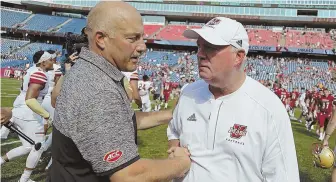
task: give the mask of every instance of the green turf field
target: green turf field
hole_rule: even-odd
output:
[[[303,124],[296,122],[292,122],[292,126],[294,134],[298,160],[300,173],[301,182],[329,182],[330,178],[331,170],[325,169],[321,169],[313,167],[311,151],[311,144],[314,142],[318,142],[317,135],[312,132],[308,132]],[[166,126],[162,126],[143,131],[138,131],[139,151],[142,158],[163,158],[167,157],[166,153],[167,147]],[[1,169],[1,181],[5,182],[18,181],[25,166],[26,155],[3,165]],[[1,79],[1,107],[7,107],[12,106],[12,104],[15,99],[15,95],[19,93],[20,81],[5,79]],[[38,165],[36,170],[34,171],[31,180],[44,181],[45,175],[44,169],[48,162],[50,153],[43,154],[41,161]],[[1,141],[1,155],[5,154],[9,150],[20,145],[20,143],[6,144],[6,143],[18,141],[18,138],[14,135],[10,135],[9,139]],[[330,140],[331,147],[334,147],[335,136],[334,134]],[[296,117],[301,113],[297,110]]]

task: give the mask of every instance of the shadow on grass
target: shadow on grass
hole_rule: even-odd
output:
[[[313,132],[308,131],[304,128],[299,128],[297,127],[292,129],[295,130],[297,132],[313,138],[313,139],[317,139],[317,135]]]
[[[305,172],[299,171],[300,177],[300,182],[314,182],[314,181],[310,179],[309,175]]]

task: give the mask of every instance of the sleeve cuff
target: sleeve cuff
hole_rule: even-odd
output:
[[[97,173],[97,176],[106,176],[110,177],[111,176],[115,173],[127,167],[140,159],[140,156],[139,155],[137,156],[136,157],[121,165],[108,171],[100,173]]]
[[[170,140],[174,140],[175,139],[179,140],[179,138],[175,133],[171,131],[170,127],[168,127],[167,130],[167,134],[168,142]]]

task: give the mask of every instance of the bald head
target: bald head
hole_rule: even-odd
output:
[[[138,20],[142,21],[141,19],[141,15],[138,13],[136,9],[127,3],[120,1],[101,1],[92,9],[88,15],[87,20],[87,27],[95,32],[96,31],[103,31],[110,34],[111,34],[112,37],[115,30],[116,32],[116,29],[122,29],[123,25],[127,25],[128,22],[129,24],[129,20]]]
[[[124,2],[118,1],[102,1],[95,6],[90,12],[87,19],[87,28],[84,32],[88,35],[89,45],[89,50],[103,57],[121,71],[131,72],[135,70],[139,61],[140,55],[144,53],[146,49],[146,46],[143,39],[144,29],[141,16],[134,7]]]

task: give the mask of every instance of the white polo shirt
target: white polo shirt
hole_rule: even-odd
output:
[[[183,179],[179,179],[174,181],[195,182],[221,182],[225,181],[232,182],[263,182],[267,181],[278,182],[299,182],[299,174],[296,153],[290,120],[286,111],[282,103],[276,95],[258,82],[247,76],[244,83],[235,93],[215,99],[208,88],[208,84],[202,80],[188,85],[183,92],[174,113],[173,119],[169,124],[167,131],[168,139],[180,139],[180,145],[188,148],[191,154],[192,164],[190,170]]]

